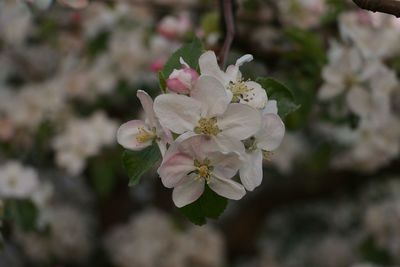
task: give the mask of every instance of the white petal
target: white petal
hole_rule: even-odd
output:
[[[191,93],[191,97],[197,100],[203,105],[204,109],[202,115],[209,118],[219,115],[223,114],[231,100],[228,95],[222,83],[215,78],[211,76],[205,76],[201,75],[197,81]]]
[[[319,89],[318,94],[318,98],[321,100],[327,100],[337,96],[344,91],[344,85],[341,86],[332,84],[326,83]]]
[[[344,80],[344,75],[345,77],[346,73],[344,73],[336,66],[329,66],[331,65],[324,67],[322,71],[322,76],[325,82],[333,85],[338,86],[342,85]]]
[[[233,103],[228,105],[226,112],[220,117],[217,120],[218,127],[222,130],[221,134],[223,134],[232,138],[240,140],[243,140],[253,135],[260,129],[261,123],[261,115],[259,111],[247,105],[242,104],[238,103]]]
[[[164,94],[160,95],[155,99],[154,108],[155,113],[159,119],[161,125],[167,128],[176,133],[181,134],[187,131],[193,131],[194,127],[196,126],[201,114],[201,104],[197,101],[189,97],[183,95],[171,94]]]
[[[182,182],[177,186],[174,188],[173,193],[173,200],[175,205],[179,208],[180,208],[187,205],[192,203],[198,199],[204,191],[204,181],[200,180],[196,180],[191,177],[187,176],[186,176]]]
[[[212,76],[219,80],[224,86],[226,85],[228,81],[226,79],[225,74],[219,67],[215,53],[212,51],[207,51],[200,56],[199,61],[199,66],[201,74],[204,75]]]
[[[237,60],[235,65],[238,66],[240,66],[253,60],[253,56],[250,54],[246,54],[244,55]]]
[[[226,154],[227,153],[233,152],[239,154],[237,155],[241,155],[245,150],[243,143],[238,139],[227,136],[223,134],[225,133],[221,133],[217,136],[213,138],[216,144],[216,149],[221,152]]]
[[[352,87],[346,96],[346,100],[349,107],[351,111],[358,115],[362,117],[368,115],[368,114],[372,107],[370,106],[372,105],[371,101],[371,97],[367,91],[361,87]]]
[[[235,65],[229,65],[226,70],[225,75],[225,84],[223,85],[227,86],[230,81],[235,82],[241,79],[241,74],[239,70],[239,67]]]
[[[138,90],[137,92],[137,96],[139,99],[143,108],[147,119],[148,119],[149,123],[152,127],[155,127],[157,123],[156,115],[155,114],[153,108],[153,101],[151,97],[146,92],[142,90]]]
[[[230,179],[228,179],[214,175],[213,175],[211,179],[209,184],[208,184],[211,189],[219,195],[227,198],[230,199],[238,200],[242,198],[246,193],[244,187],[240,184]]]
[[[158,173],[161,179],[164,186],[169,188],[174,187],[181,181],[181,179],[187,176],[187,174],[195,169],[194,164],[193,158],[185,154],[177,152],[173,155],[168,157],[168,159],[164,162],[162,164],[158,169]]]
[[[247,104],[257,109],[263,109],[265,106],[268,100],[266,92],[261,86],[261,85],[253,81],[247,81],[249,82],[245,82],[245,84],[250,90],[250,91],[243,100],[242,98],[240,102],[240,103]]]
[[[274,114],[278,114],[277,101],[275,100],[268,100],[266,105],[262,112],[263,115],[270,113]]]
[[[257,143],[257,147],[267,151],[272,151],[279,147],[280,143],[281,143],[284,136],[285,131],[285,127],[282,121],[278,115],[274,114],[265,114],[262,119],[262,128],[255,136]]]
[[[247,190],[252,191],[261,184],[263,176],[263,171],[262,164],[263,158],[262,151],[258,149],[256,150],[249,153],[246,153],[245,159],[246,157],[246,159],[241,168],[240,169],[240,178],[242,183]]]
[[[225,154],[218,152],[214,152],[216,153],[211,153],[208,155],[208,159],[210,159],[211,163],[214,167],[214,173],[216,173],[216,175],[220,177],[231,178],[236,174],[240,167],[242,163],[242,162],[238,154],[234,153]]]
[[[141,143],[137,141],[136,137],[139,132],[139,128],[143,128],[146,130],[151,131],[148,127],[143,121],[139,120],[132,120],[121,125],[117,132],[117,142],[122,146],[127,149],[137,151],[149,146],[152,144],[152,140],[146,141],[148,142]]]

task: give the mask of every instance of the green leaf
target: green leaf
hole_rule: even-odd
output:
[[[5,219],[15,222],[16,225],[25,231],[32,231],[36,229],[36,223],[38,215],[38,212],[35,206],[31,201],[27,200],[11,200],[6,203],[5,215]]]
[[[92,164],[89,169],[90,177],[92,181],[94,189],[99,196],[101,197],[105,197],[109,195],[113,189],[116,181],[115,178],[114,169],[106,162],[97,162],[97,164]]]
[[[158,146],[154,144],[140,151],[133,151],[125,150],[122,157],[123,162],[124,166],[127,171],[130,178],[129,182],[129,186],[134,186],[139,183],[142,175],[152,168],[155,163],[161,158],[161,155]]]
[[[220,20],[219,13],[215,11],[211,11],[211,12],[205,14],[201,19],[201,27],[205,34],[206,35],[208,35],[212,33],[220,31],[219,30]]]
[[[291,52],[285,54],[292,62],[296,62],[295,67],[301,69],[310,75],[319,76],[320,68],[325,64],[326,60],[326,54],[323,43],[320,36],[317,34],[312,32],[297,28],[291,28],[284,31],[287,38],[291,41],[296,48]]]
[[[218,195],[213,191],[206,185],[204,192],[200,198],[195,202],[181,208],[180,209],[181,213],[185,215],[190,221],[197,225],[201,225],[205,224],[208,218],[217,219],[222,213],[226,208],[228,203],[227,199],[223,197]]]
[[[372,237],[367,237],[361,245],[359,249],[360,249],[360,252],[363,259],[375,264],[383,265],[387,266],[393,264],[393,261],[389,253],[385,249],[378,246],[375,242]]]
[[[279,82],[271,78],[258,78],[257,81],[266,91],[269,100],[277,100],[278,111],[279,117],[283,118],[289,114],[297,110],[300,106],[295,102],[293,93],[286,86]]]
[[[185,44],[180,48],[176,51],[173,54],[166,63],[162,71],[163,76],[168,78],[174,69],[180,69],[181,67],[180,58],[181,56],[184,60],[191,68],[196,69],[198,68],[198,60],[200,56],[203,52],[203,45],[199,39],[195,38],[192,42]]]
[[[166,93],[167,89],[166,79],[162,72],[158,72],[159,86],[162,93]]]

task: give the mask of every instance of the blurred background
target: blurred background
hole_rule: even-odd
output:
[[[89,266],[140,267],[344,267],[400,266],[400,20],[393,16],[361,10],[350,1],[332,0],[243,0],[235,2],[235,21],[237,32],[228,61],[232,63],[242,54],[253,53],[255,60],[242,67],[244,77],[273,76],[292,89],[300,109],[285,118],[286,134],[280,148],[265,161],[263,184],[238,202],[231,201],[222,217],[201,227],[189,223],[173,205],[170,190],[163,187],[153,169],[136,187],[128,187],[128,176],[121,162],[122,148],[116,144],[115,132],[121,123],[141,116],[141,108],[135,93],[140,88],[154,96],[159,93],[157,73],[171,54],[183,43],[196,36],[204,42],[206,48],[219,51],[225,35],[225,28],[218,1],[184,0],[134,0],[98,1],[0,0],[0,226],[1,236],[0,267],[34,266],[47,267]]]

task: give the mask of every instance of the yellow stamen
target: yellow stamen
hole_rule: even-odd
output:
[[[149,131],[143,128],[145,127],[141,127],[137,130],[139,131],[137,135],[136,136],[136,141],[139,143],[144,143],[150,141],[150,140],[154,140],[157,136],[155,132],[155,130]]]
[[[217,124],[217,119],[215,118],[200,118],[199,122],[198,120],[198,125],[199,126],[195,127],[194,131],[199,134],[213,135],[213,136],[217,135],[220,131]]]
[[[207,159],[202,162],[201,162],[197,160],[194,161],[194,165],[196,166],[196,171],[194,172],[198,174],[195,178],[195,180],[202,181],[202,180],[206,181],[207,184],[210,183],[212,172],[213,167],[209,165],[210,163],[211,162]]]
[[[271,151],[267,151],[263,150],[262,153],[263,153],[263,157],[265,160],[270,161],[272,160],[273,152]]]
[[[228,89],[233,93],[232,102],[236,103],[240,102],[241,99],[247,102],[253,99],[254,98],[254,94],[249,95],[249,94],[252,90],[253,89],[249,88],[243,80],[239,80],[239,81],[233,83],[232,81],[228,87]]]

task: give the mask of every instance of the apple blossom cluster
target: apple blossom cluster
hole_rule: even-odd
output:
[[[117,122],[109,118],[103,112],[99,111],[85,119],[78,119],[74,118],[67,122],[66,126],[63,132],[53,138],[52,145],[56,153],[55,160],[58,166],[65,168],[67,172],[73,175],[79,175],[84,170],[87,158],[97,155],[103,147],[112,145],[115,139],[114,138],[117,127]]]
[[[156,142],[163,158],[158,170],[163,185],[173,189],[172,199],[177,207],[182,207],[194,202],[203,194],[206,186],[222,197],[237,200],[242,198],[247,190],[251,191],[261,184],[263,173],[262,168],[263,156],[268,157],[280,144],[284,135],[285,127],[277,112],[277,104],[275,100],[268,100],[265,89],[257,82],[243,79],[239,69],[241,65],[254,59],[251,55],[245,55],[238,59],[235,64],[227,67],[226,71],[221,70],[217,63],[216,55],[211,51],[206,51],[198,58],[199,73],[185,62],[184,58],[180,58],[181,68],[173,70],[166,81],[167,92],[158,96],[154,100],[145,92],[140,90],[136,93],[146,114],[146,121],[132,120],[122,125],[118,130],[117,137],[119,144],[127,149],[137,151],[150,146]],[[240,183],[233,178],[239,172]]]
[[[400,24],[393,18],[379,14],[373,14],[365,12],[349,12],[341,14],[339,23],[344,44],[332,41],[328,56],[329,63],[322,70],[322,75],[324,82],[318,93],[319,100],[325,104],[323,108],[331,121],[321,123],[319,127],[321,132],[327,137],[332,139],[344,148],[332,161],[332,165],[336,168],[355,169],[367,172],[373,171],[387,164],[400,154],[400,130],[399,115],[395,110],[393,99],[400,91],[400,85],[396,72],[388,67],[383,60],[387,57],[396,55],[400,52],[398,46],[389,47],[400,40]],[[355,118],[355,125],[339,123],[344,119]],[[382,40],[388,40],[383,42],[387,47],[382,46]]]
[[[190,226],[186,229],[177,229],[168,215],[156,209],[149,208],[149,209],[132,216],[126,224],[116,226],[107,234],[104,242],[105,248],[115,266],[124,267],[140,266],[157,267],[184,267],[194,264],[199,267],[215,267],[224,266],[225,258],[225,246],[223,238],[219,231],[210,226],[200,227]]]
[[[243,266],[259,267],[268,266],[280,267],[303,266],[319,266],[334,267],[341,266],[368,267],[381,266],[385,260],[390,259],[391,264],[387,265],[394,267],[400,264],[400,230],[398,226],[400,222],[400,184],[397,176],[393,177],[381,177],[377,180],[361,188],[360,192],[351,196],[337,196],[333,199],[313,201],[309,203],[295,204],[289,207],[277,210],[271,213],[262,228],[263,235],[259,238],[259,256]],[[378,263],[369,257],[377,251],[383,256]],[[302,235],[293,243],[293,237],[301,229]],[[282,250],[286,256],[282,257]]]

